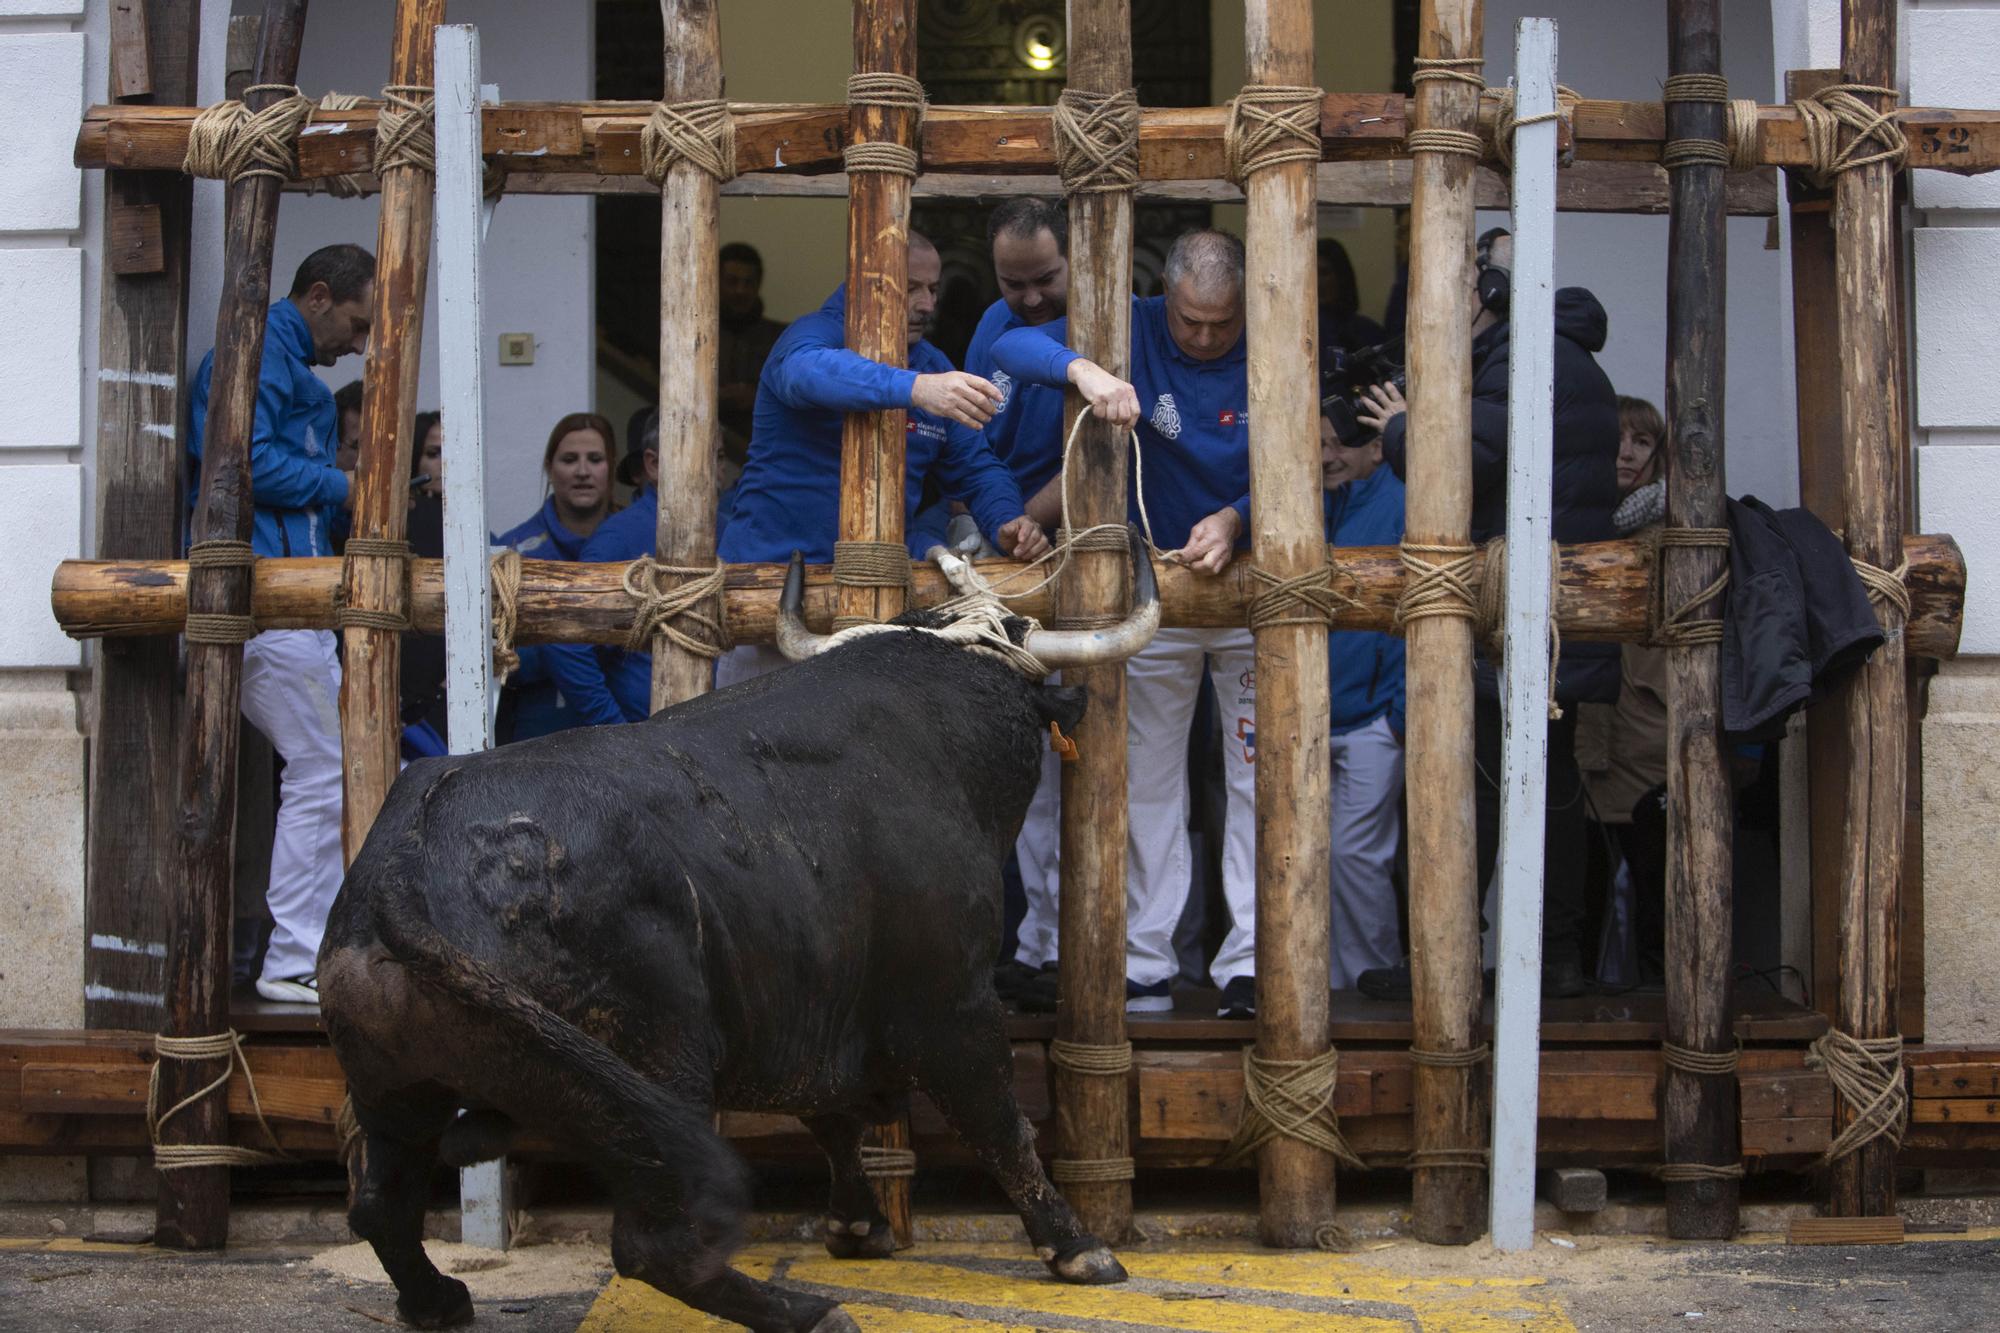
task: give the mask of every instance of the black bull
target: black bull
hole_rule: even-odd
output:
[[[762,1330],[848,1329],[854,1326],[831,1302],[759,1282],[729,1267],[749,1201],[745,1167],[710,1125],[716,1107],[800,1115],[832,1164],[825,1244],[835,1257],[886,1257],[893,1241],[861,1166],[863,1126],[893,1116],[913,1086],[924,1090],[1018,1208],[1033,1248],[1062,1280],[1120,1282],[1125,1271],[1048,1182],[1012,1090],[1012,1061],[990,975],[1001,933],[1001,868],[1029,806],[1050,721],[1072,726],[1084,710],[1081,691],[1036,685],[997,660],[918,632],[881,633],[628,726],[577,730],[482,754],[416,762],[397,780],[333,907],[318,967],[325,1025],[349,1083],[361,1136],[350,1159],[350,1225],[376,1249],[408,1323],[435,1328],[472,1318],[465,1285],[436,1271],[421,1247],[427,1181],[438,1159],[457,1167],[500,1155],[521,1131],[567,1145],[590,1163],[613,1194],[615,1267],[701,1310]],[[1157,622],[1149,568],[1138,557],[1136,591]]]

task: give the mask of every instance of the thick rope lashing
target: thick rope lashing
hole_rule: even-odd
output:
[[[1723,1164],[1685,1163],[1667,1163],[1658,1167],[1654,1173],[1661,1181],[1668,1183],[1742,1179],[1745,1174],[1745,1166],[1740,1162]]]
[[[1669,170],[1694,165],[1712,165],[1731,170],[1748,170],[1757,166],[1757,103],[1752,99],[1729,99],[1727,79],[1718,74],[1673,74],[1663,82],[1662,103],[1711,103],[1725,106],[1725,133],[1722,140],[1694,137],[1669,140],[1663,147],[1661,162]]]
[[[859,1150],[863,1173],[868,1179],[896,1179],[913,1177],[916,1171],[917,1155],[913,1149],[862,1145]]]
[[[522,571],[522,558],[519,550],[509,549],[492,557],[490,564],[492,660],[496,684],[503,684],[520,665],[520,657],[513,644],[518,622],[519,591]]]
[[[1237,1131],[1214,1165],[1229,1166],[1251,1161],[1262,1146],[1281,1136],[1316,1147],[1356,1170],[1366,1167],[1347,1146],[1341,1133],[1334,1101],[1338,1078],[1338,1050],[1334,1047],[1305,1060],[1266,1059],[1257,1055],[1253,1047],[1243,1047],[1245,1105]]]
[[[1901,96],[1896,89],[1877,85],[1836,84],[1793,103],[1801,118],[1811,163],[1807,173],[1813,182],[1824,187],[1838,173],[1884,161],[1897,170],[1907,162],[1908,144],[1897,120],[1897,108],[1877,111],[1856,94],[1888,97],[1892,103]],[[1842,144],[1842,129],[1851,132]]]
[[[720,183],[732,180],[737,174],[734,122],[725,99],[700,99],[671,103],[655,103],[641,134],[641,173],[657,187],[663,186],[675,162],[687,162]]]
[[[1853,1153],[1876,1138],[1887,1137],[1893,1146],[1900,1147],[1908,1117],[1908,1091],[1904,1081],[1902,1065],[1903,1040],[1899,1035],[1873,1039],[1858,1039],[1836,1028],[1811,1043],[1804,1060],[1808,1068],[1825,1071],[1841,1100],[1851,1109],[1853,1118],[1830,1145],[1819,1162],[1826,1166]]]
[[[1406,1164],[1412,1169],[1454,1169],[1485,1170],[1489,1162],[1489,1151],[1483,1148],[1460,1148],[1441,1147],[1412,1150]]]
[[[323,192],[337,198],[355,198],[363,196],[368,191],[364,173],[344,173],[323,178],[309,179],[304,183],[308,194]],[[362,95],[330,91],[320,98],[310,115],[309,123],[318,123],[320,112],[339,113],[350,111],[362,105],[366,99]]]
[[[1074,532],[1066,528],[1059,528],[1053,538],[1056,548],[1064,552],[1093,551],[1123,554],[1129,550],[1129,535],[1122,526],[1111,524],[1101,524]],[[1047,622],[1052,629],[1092,629],[1107,628],[1122,622],[1124,615],[1116,611],[1093,613],[1074,612],[1058,609]],[[1059,609],[1063,590],[1059,585],[1055,594]]]
[[[1488,541],[1479,586],[1479,598],[1474,634],[1497,651],[1504,650],[1504,624],[1506,603],[1507,545],[1505,536]],[[1550,720],[1561,720],[1563,712],[1556,700],[1557,675],[1561,651],[1560,616],[1561,590],[1561,552],[1559,543],[1551,541],[1550,546],[1548,637],[1549,666],[1547,698],[1547,712]]]
[[[1253,630],[1289,625],[1308,625],[1331,629],[1341,608],[1365,610],[1364,603],[1334,587],[1336,577],[1345,573],[1328,561],[1317,568],[1286,578],[1254,566],[1248,570],[1251,578],[1265,587],[1250,599],[1247,617],[1249,628]],[[1345,574],[1351,584],[1352,574]]]
[[[350,537],[342,548],[341,595],[336,607],[336,625],[342,628],[361,627],[401,632],[414,628],[406,613],[354,606],[345,603],[346,591],[352,580],[354,562],[361,559],[383,559],[398,562],[401,566],[400,576],[407,582],[412,551],[407,540]]]
[[[836,587],[883,588],[909,589],[912,579],[912,568],[907,548],[900,542],[836,541],[834,546],[833,579]],[[841,615],[835,617],[834,628],[838,631],[874,622],[865,617]]]
[[[1070,1159],[1058,1157],[1051,1160],[1050,1177],[1056,1184],[1086,1183],[1112,1183],[1135,1179],[1135,1159],[1127,1157],[1088,1159]]]
[[[1408,1050],[1409,1058],[1414,1065],[1436,1068],[1469,1068],[1485,1062],[1492,1056],[1490,1044],[1483,1043],[1477,1046],[1458,1051],[1445,1051],[1429,1050],[1411,1046]]]
[[[1057,169],[1066,195],[1128,191],[1136,187],[1139,177],[1137,156],[1140,110],[1134,89],[1101,94],[1067,86],[1060,94],[1052,114]]]
[[[914,77],[890,72],[865,72],[851,75],[847,82],[847,99],[849,106],[869,106],[915,112],[919,134],[926,100],[922,84]],[[893,142],[878,141],[848,144],[843,150],[843,165],[848,173],[887,173],[913,178],[918,174],[920,159],[917,151]]]
[[[1882,607],[1893,607],[1903,621],[1908,621],[1912,608],[1908,585],[1909,562],[1906,558],[1893,570],[1886,570],[1858,557],[1850,557],[1851,564],[1867,590],[1868,601],[1876,608],[1878,620],[1883,620],[1885,630],[1890,628],[1882,615]]]
[[[1477,160],[1485,157],[1486,143],[1478,133],[1454,128],[1411,129],[1406,136],[1406,147],[1411,154],[1428,153],[1469,156]],[[1416,58],[1412,84],[1419,88],[1426,82],[1456,82],[1483,91],[1487,85],[1479,71],[1484,64],[1483,57],[1456,57],[1452,58]]]
[[[252,615],[232,613],[191,613],[186,616],[183,634],[188,642],[226,645],[243,644],[256,637],[258,630]],[[250,543],[232,540],[213,540],[193,543],[188,552],[189,571],[205,568],[253,568],[258,558]]]
[[[1556,109],[1528,117],[1518,117],[1516,113],[1516,91],[1512,87],[1495,91],[1497,106],[1491,150],[1504,168],[1511,169],[1514,161],[1514,132],[1522,126],[1551,122],[1572,125],[1575,105],[1582,99],[1576,91],[1564,85],[1556,85]],[[1568,151],[1572,158],[1574,152],[1572,132],[1572,148]]]
[[[650,652],[656,637],[662,637],[688,653],[706,659],[718,658],[729,646],[722,610],[711,613],[700,609],[702,603],[723,594],[726,567],[720,564],[710,568],[670,565],[642,556],[626,565],[621,581],[624,592],[638,604],[625,648],[633,652]],[[682,580],[663,584],[663,580]]]
[[[1695,619],[1696,612],[1723,594],[1729,583],[1730,573],[1726,562],[1714,580],[1669,613],[1665,613],[1665,550],[1678,548],[1729,550],[1730,534],[1727,528],[1669,527],[1660,528],[1656,538],[1655,577],[1659,592],[1652,605],[1655,621],[1649,638],[1661,646],[1678,647],[1721,643],[1724,633],[1724,622],[1720,615]]]
[[[416,170],[435,175],[435,91],[427,85],[392,85],[383,88],[384,107],[378,112],[374,167],[378,179],[395,170]]]
[[[1472,581],[1476,548],[1468,545],[1414,544],[1405,542],[1398,547],[1407,581],[1393,617],[1398,628],[1416,620],[1443,616],[1478,621]]]
[[[1741,1052],[1740,1046],[1721,1052],[1705,1052],[1663,1040],[1661,1044],[1662,1061],[1666,1068],[1699,1075],[1716,1076],[1735,1073],[1739,1065]]]
[[[1245,85],[1231,102],[1225,134],[1226,175],[1241,186],[1252,173],[1274,166],[1295,162],[1318,163],[1322,155],[1320,121],[1324,92],[1318,87],[1295,85]]]
[[[224,100],[201,111],[190,126],[182,170],[189,175],[234,183],[260,177],[286,181],[296,175],[297,134],[312,111],[312,103],[291,84],[258,84],[245,91],[283,94],[255,113],[239,100]]]
[[[1482,56],[1448,58],[1415,58],[1412,85],[1418,85],[1433,81],[1462,83],[1483,91],[1487,87],[1481,71],[1484,61]]]
[[[1024,619],[1031,630],[1040,627],[1032,618],[1014,616],[984,577],[968,562],[947,554],[937,562],[959,595],[930,608],[934,614],[956,617],[941,629],[864,621],[841,628],[836,617],[836,632],[826,641],[829,648],[878,633],[916,633],[932,636],[968,650],[993,656],[1033,680],[1047,677],[1051,669],[1028,650],[1013,642],[1007,631],[1007,620]]]
[[[212,1035],[176,1038],[161,1033],[153,1039],[157,1057],[149,1076],[146,1117],[156,1171],[168,1171],[208,1167],[259,1166],[289,1160],[264,1115],[252,1073],[243,1052],[241,1036],[234,1029]],[[161,1129],[177,1116],[216,1092],[225,1092],[234,1069],[241,1068],[254,1116],[271,1149],[267,1152],[227,1144],[162,1144]],[[165,1061],[195,1062],[224,1059],[224,1069],[218,1077],[162,1113],[158,1109],[160,1093],[160,1070]]]
[[[1132,1047],[1130,1042],[1110,1044],[1092,1044],[1055,1039],[1050,1042],[1049,1059],[1051,1064],[1066,1071],[1089,1076],[1123,1076],[1132,1069]]]

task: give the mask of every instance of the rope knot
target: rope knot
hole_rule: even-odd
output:
[[[409,568],[412,555],[411,547],[406,540],[350,537],[343,547],[340,592],[336,607],[336,623],[340,628],[363,627],[395,632],[407,631],[413,628],[407,613]],[[349,590],[356,585],[356,561],[363,560],[392,560],[400,565],[398,586],[404,598],[402,611],[357,606],[348,602]]]
[[[1908,1091],[1903,1078],[1902,1061],[1903,1039],[1898,1035],[1872,1039],[1856,1038],[1834,1027],[1810,1045],[1805,1058],[1808,1068],[1824,1071],[1853,1118],[1822,1155],[1821,1165],[1830,1165],[1879,1137],[1886,1137],[1893,1146],[1900,1146],[1908,1116]]]
[[[519,591],[522,572],[522,558],[519,550],[509,549],[494,556],[490,562],[492,658],[496,684],[502,684],[520,666],[520,657],[513,644],[518,622]]]
[[[849,107],[869,106],[914,112],[920,121],[927,104],[921,81],[906,75],[888,72],[864,72],[851,75],[846,84]],[[848,144],[843,150],[844,169],[849,173],[884,173],[913,178],[918,174],[920,160],[917,150],[893,142],[872,141]]]
[[[434,89],[423,85],[389,85],[383,88],[384,107],[378,112],[374,167],[377,178],[383,178],[389,171],[409,169],[435,174],[435,110]]]
[[[295,177],[297,135],[314,107],[293,85],[259,84],[245,91],[283,94],[255,113],[239,100],[224,100],[203,110],[191,125],[182,170],[189,175],[226,181],[232,184],[261,177],[282,181]]]
[[[701,99],[674,103],[656,102],[641,135],[642,174],[657,187],[662,187],[676,162],[687,162],[722,183],[737,176],[734,123],[726,99]]]
[[[1679,647],[1721,643],[1725,624],[1719,611],[1715,616],[1697,618],[1695,613],[1725,593],[1731,575],[1726,561],[1714,580],[1666,614],[1665,552],[1670,549],[1713,549],[1727,552],[1730,547],[1730,529],[1664,526],[1657,533],[1655,575],[1659,591],[1653,605],[1652,641],[1664,646]]]
[[[1362,602],[1334,587],[1336,575],[1345,576],[1352,586],[1352,575],[1340,570],[1329,560],[1317,568],[1289,577],[1281,577],[1254,565],[1249,568],[1250,577],[1264,585],[1264,590],[1253,596],[1248,609],[1248,625],[1253,630],[1286,625],[1311,625],[1331,629],[1341,609],[1366,610]]]
[[[1251,1161],[1262,1146],[1281,1135],[1320,1149],[1354,1170],[1365,1169],[1364,1163],[1346,1146],[1333,1102],[1338,1080],[1338,1050],[1332,1047],[1305,1060],[1265,1059],[1248,1046],[1243,1049],[1245,1107],[1234,1137],[1214,1165],[1229,1166]]]
[[[1111,93],[1098,93],[1067,87],[1060,94],[1052,115],[1057,167],[1066,194],[1127,191],[1136,187],[1138,176],[1137,150],[1140,114],[1136,93],[1130,88]]]
[[[1836,84],[1792,104],[1800,114],[1811,163],[1806,172],[1815,185],[1826,186],[1837,173],[1885,161],[1899,170],[1908,158],[1908,142],[1898,123],[1895,103],[1900,95],[1895,88],[1861,84]],[[1892,103],[1889,109],[1878,112],[1856,94],[1885,97]]]
[[[1468,545],[1414,544],[1405,542],[1398,548],[1407,579],[1393,619],[1399,628],[1415,620],[1439,616],[1477,620],[1474,592],[1472,585],[1475,548]],[[1433,563],[1432,557],[1442,557]]]
[[[147,1101],[147,1123],[156,1169],[161,1172],[205,1167],[258,1166],[289,1160],[263,1113],[254,1078],[243,1051],[241,1035],[232,1029],[220,1033],[187,1038],[158,1034],[153,1042],[157,1058],[150,1070]],[[211,1094],[225,1090],[235,1069],[241,1068],[254,1116],[271,1149],[267,1152],[239,1147],[232,1144],[162,1144],[160,1135],[164,1125]],[[167,1061],[196,1062],[217,1059],[226,1061],[220,1076],[163,1112],[159,1112],[160,1070]]]
[[[859,1147],[863,1172],[868,1179],[892,1179],[914,1177],[917,1159],[913,1149],[875,1146],[865,1144]]]
[[[628,652],[650,652],[656,637],[662,637],[690,654],[709,659],[717,658],[729,645],[724,616],[720,606],[712,613],[697,608],[708,598],[721,598],[727,567],[719,564],[711,568],[677,566],[659,563],[643,555],[626,566],[622,579],[623,591],[638,604],[626,645]],[[698,633],[689,633],[679,622],[688,621]]]
[[[1225,134],[1226,175],[1239,184],[1245,184],[1250,175],[1262,169],[1291,162],[1318,162],[1323,154],[1319,127],[1324,91],[1317,87],[1289,85],[1246,85],[1230,103],[1230,115]]]
[[[1894,570],[1886,570],[1858,557],[1850,557],[1853,568],[1867,589],[1868,600],[1875,608],[1879,619],[1883,619],[1883,608],[1892,606],[1904,621],[1908,620],[1912,607],[1907,581],[1909,570],[1908,559],[1902,560]],[[1890,628],[1884,619],[1884,631]]]
[[[1560,84],[1556,90],[1556,110],[1527,117],[1518,117],[1516,113],[1516,90],[1510,87],[1494,92],[1497,104],[1491,148],[1494,156],[1504,168],[1511,169],[1514,161],[1514,131],[1521,126],[1554,121],[1566,126],[1572,125],[1575,105],[1582,99],[1575,90]],[[1568,166],[1574,157],[1574,141],[1562,155],[1558,164]]]

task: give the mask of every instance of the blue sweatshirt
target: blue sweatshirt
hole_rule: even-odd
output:
[[[993,345],[1001,335],[1027,326],[1004,300],[995,302],[981,318],[966,352],[966,371],[989,379],[1006,396],[1002,407],[983,430],[989,445],[1014,475],[1024,498],[1030,498],[1060,471],[1063,445],[1063,390],[1030,383],[1016,383],[1012,374],[994,364]]]
[[[545,644],[544,657],[562,695],[580,723],[594,725],[644,720],[650,713],[651,655],[606,645]],[[655,553],[658,515],[657,491],[649,485],[625,509],[605,520],[582,546],[576,559],[589,563],[625,562]]]
[[[1331,698],[1331,736],[1342,736],[1385,716],[1399,736],[1405,731],[1405,643],[1394,635],[1370,631],[1332,631],[1328,637]],[[1371,546],[1400,544],[1405,530],[1405,486],[1385,463],[1365,480],[1347,483],[1324,496],[1328,542],[1340,546]]]
[[[509,740],[522,740],[582,725],[583,719],[561,694],[549,664],[549,645],[528,645],[517,648],[520,664],[508,679],[504,707],[507,711]],[[495,539],[495,544],[515,549],[526,559],[580,561],[586,539],[569,530],[561,521],[552,495],[533,516]]]
[[[1144,500],[1156,543],[1165,550],[1182,547],[1195,524],[1225,507],[1235,507],[1242,522],[1236,549],[1247,550],[1250,543],[1247,365],[1243,338],[1221,358],[1202,362],[1181,351],[1168,330],[1165,298],[1133,299],[1131,379],[1138,393],[1141,415],[1138,431],[1144,475]],[[1079,357],[1066,347],[1067,319],[1036,327],[1023,327],[1001,335],[992,347],[995,364],[1016,380],[1060,389],[1067,384],[1068,366]],[[1138,506],[1132,503],[1128,516],[1138,521]]]
[[[842,423],[845,412],[909,408],[911,389],[918,374],[947,372],[954,369],[943,353],[926,341],[909,348],[910,369],[900,369],[865,358],[844,349],[844,286],[817,311],[794,322],[776,342],[759,378],[748,458],[717,553],[728,563],[783,562],[799,549],[809,562],[829,563],[838,531]],[[905,522],[910,550],[918,557],[943,535],[921,532],[911,520],[922,497],[925,476],[935,475],[945,496],[966,501],[990,541],[1001,526],[1024,513],[1019,488],[977,430],[910,408],[906,428]]]
[[[269,308],[249,453],[254,512],[251,543],[258,556],[332,556],[330,517],[348,497],[347,476],[333,465],[338,439],[333,393],[313,371],[315,349],[304,316],[289,299],[281,299]],[[213,350],[200,361],[191,388],[189,449],[198,480],[214,358]],[[192,506],[195,487],[188,492]]]

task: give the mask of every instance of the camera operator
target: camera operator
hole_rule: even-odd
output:
[[[1616,470],[1620,433],[1617,393],[1592,355],[1606,344],[1607,314],[1593,294],[1581,288],[1562,288],[1555,294],[1553,470],[1553,536],[1559,543],[1607,540],[1617,536],[1612,517],[1619,501]],[[1585,988],[1581,951],[1587,835],[1581,777],[1574,754],[1576,703],[1616,701],[1620,674],[1617,645],[1564,645],[1558,664],[1556,695],[1566,714],[1549,725],[1545,828],[1543,995],[1556,998],[1581,994]],[[1471,539],[1480,543],[1505,533],[1512,237],[1497,227],[1479,237],[1475,273],[1477,313],[1470,330],[1473,341]],[[1475,720],[1479,880],[1482,889],[1491,875],[1498,844],[1501,717],[1495,669],[1483,658],[1477,665]],[[1400,477],[1405,472],[1407,419],[1403,394],[1392,382],[1360,393],[1354,408],[1361,425],[1380,434],[1384,459]],[[1408,966],[1363,972],[1359,988],[1377,998],[1406,998],[1411,993]]]

